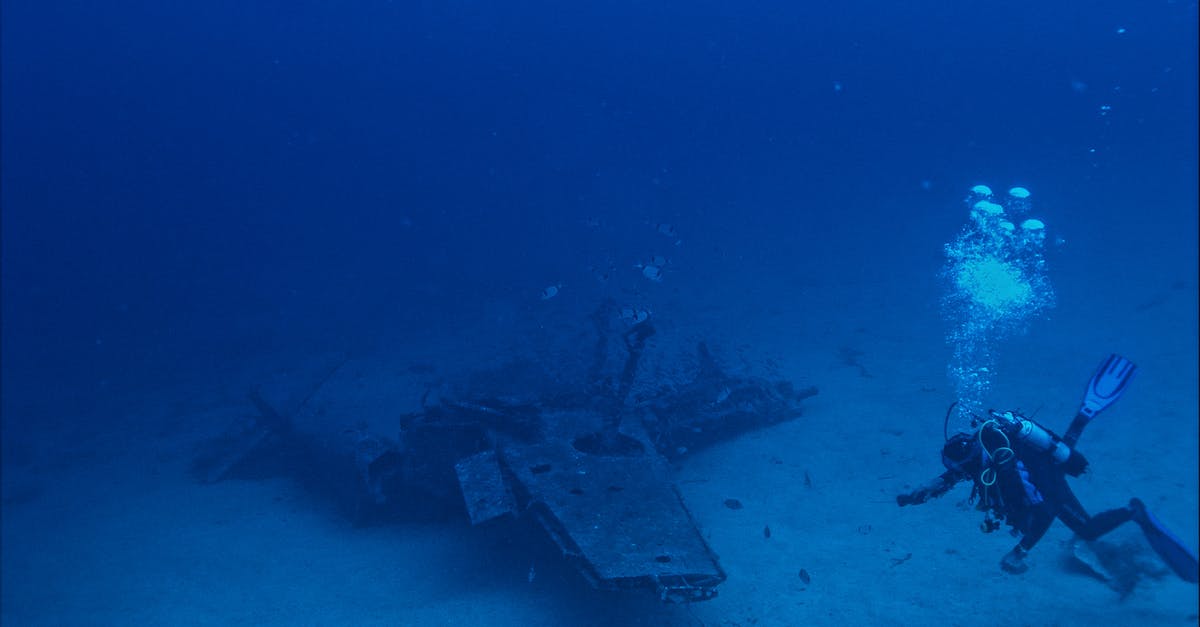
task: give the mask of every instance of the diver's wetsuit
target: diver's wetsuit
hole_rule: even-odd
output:
[[[1103,362],[1090,381],[1082,405],[1062,438],[1018,412],[988,411],[988,417],[971,416],[977,431],[947,436],[941,457],[947,471],[931,482],[911,492],[895,497],[899,506],[924,503],[931,497],[940,497],[961,481],[973,481],[971,501],[988,514],[983,525],[984,532],[995,531],[1004,520],[1022,540],[1001,560],[1001,567],[1010,572],[1025,571],[1024,555],[1036,545],[1057,517],[1085,541],[1092,541],[1131,520],[1139,526],[1150,545],[1182,580],[1200,584],[1200,556],[1174,534],[1135,497],[1128,505],[1090,516],[1070,489],[1065,476],[1080,476],[1087,468],[1088,462],[1074,447],[1086,426],[1096,415],[1118,399],[1138,368],[1134,363],[1114,353]],[[947,412],[947,422],[957,402]]]
[[[918,504],[945,493],[960,481],[969,480],[973,482],[972,501],[977,501],[977,508],[989,512],[983,530],[994,531],[1004,520],[1022,539],[1000,563],[1009,572],[1025,571],[1024,556],[1044,535],[1055,519],[1059,519],[1081,538],[1090,542],[1131,520],[1145,521],[1144,506],[1135,498],[1128,505],[1090,516],[1073,493],[1066,481],[1066,466],[1055,463],[1050,452],[1030,446],[1011,428],[1004,428],[994,421],[988,421],[973,434],[959,434],[947,441],[941,455],[948,470],[932,482],[910,493],[897,496],[898,505]],[[1081,455],[1072,473],[1077,476],[1087,467]],[[1073,444],[1079,435],[1074,425],[1067,439]]]
[[[1057,517],[1082,539],[1092,541],[1129,521],[1136,522],[1153,548],[1182,580],[1194,583],[1200,582],[1200,558],[1146,509],[1143,503],[1134,497],[1127,506],[1089,516],[1066,482],[1066,474],[1077,476],[1087,469],[1087,461],[1075,452],[1058,464],[1047,448],[1038,449],[1018,434],[1017,421],[1010,421],[1007,427],[994,420],[985,422],[976,433],[963,433],[950,438],[943,447],[942,458],[947,471],[928,484],[910,493],[897,495],[899,506],[921,503],[944,494],[961,481],[970,480],[973,484],[972,499],[980,510],[989,512],[982,528],[993,532],[1003,520],[1022,536],[1020,541],[1000,562],[1005,571],[1019,573],[1027,569],[1024,558],[1043,536]],[[1072,428],[1062,443],[1074,445],[1079,432]]]
[[[1031,449],[1020,442],[1012,442],[1015,459],[1009,462],[1010,468],[996,471],[995,482],[984,486],[982,457],[974,455],[966,462],[951,468],[930,483],[908,494],[898,495],[898,505],[920,504],[932,497],[939,497],[963,480],[973,481],[972,500],[978,499],[978,508],[995,513],[1023,537],[1013,551],[1023,553],[1033,548],[1057,518],[1081,538],[1090,542],[1133,519],[1137,512],[1133,505],[1109,510],[1093,516],[1088,514],[1068,485],[1065,472],[1043,452]]]

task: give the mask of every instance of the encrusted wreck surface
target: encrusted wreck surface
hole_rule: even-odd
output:
[[[399,405],[395,390],[366,388],[358,375],[367,365],[343,359],[307,393],[292,392],[303,399],[290,412],[273,405],[256,391],[251,396],[259,418],[234,424],[226,435],[213,441],[198,458],[198,474],[203,481],[218,481],[258,455],[280,447],[299,460],[307,478],[318,477],[357,521],[411,509],[416,499],[455,504],[477,525],[510,518],[532,521],[554,541],[565,559],[595,588],[615,590],[648,589],[666,601],[683,602],[710,599],[726,576],[673,483],[669,462],[705,445],[800,416],[800,401],[817,393],[815,388],[797,390],[788,382],[734,376],[724,373],[703,342],[697,344],[695,371],[686,379],[634,385],[641,357],[655,331],[648,321],[621,329],[611,329],[603,306],[593,318],[598,336],[589,368],[576,368],[576,379],[526,364],[496,372],[471,372],[466,384],[425,393],[422,410],[401,415],[386,408]],[[615,356],[624,356],[618,367],[609,367]]]

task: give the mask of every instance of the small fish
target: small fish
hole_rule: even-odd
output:
[[[655,230],[660,234],[673,239],[676,238],[677,234],[674,226],[668,223],[659,223],[655,225]]]
[[[542,290],[540,296],[541,300],[545,301],[554,298],[558,294],[563,284],[557,284],[546,287]]]
[[[731,390],[727,387],[723,387],[718,394],[716,399],[713,405],[718,405],[728,399],[731,394]]]
[[[627,306],[620,310],[619,316],[622,321],[632,325],[640,323],[648,320],[652,313],[649,309],[631,306]]]
[[[535,568],[532,564],[529,569],[527,579],[528,583],[533,583],[536,578],[536,572]]]
[[[639,263],[634,266],[635,269],[640,269],[643,276],[648,279],[655,282],[661,282],[664,276],[662,266],[651,264],[645,264]]]

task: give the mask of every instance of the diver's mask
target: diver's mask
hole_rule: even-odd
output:
[[[944,420],[943,429],[945,443],[942,450],[942,462],[947,469],[967,474],[974,474],[985,463],[985,457],[978,429],[983,421],[971,412],[971,427],[974,431],[965,433],[961,432],[950,437],[948,427],[952,415],[959,402],[955,401],[947,409]]]
[[[942,463],[949,470],[970,474],[973,467],[977,468],[982,462],[982,452],[979,440],[975,433],[958,433],[947,440],[942,450]]]

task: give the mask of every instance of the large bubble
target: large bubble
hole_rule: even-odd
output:
[[[971,414],[982,415],[984,399],[991,386],[996,345],[1005,338],[1024,331],[1029,320],[1054,306],[1054,293],[1046,274],[1044,254],[1045,226],[1040,220],[1024,217],[1029,209],[1029,192],[1023,188],[1004,199],[993,197],[986,186],[975,186],[966,200],[970,213],[970,220],[955,239],[945,246],[946,263],[942,272],[947,291],[943,300],[943,315],[949,327],[947,338],[953,350],[949,374],[956,388],[960,420],[967,421]]]

